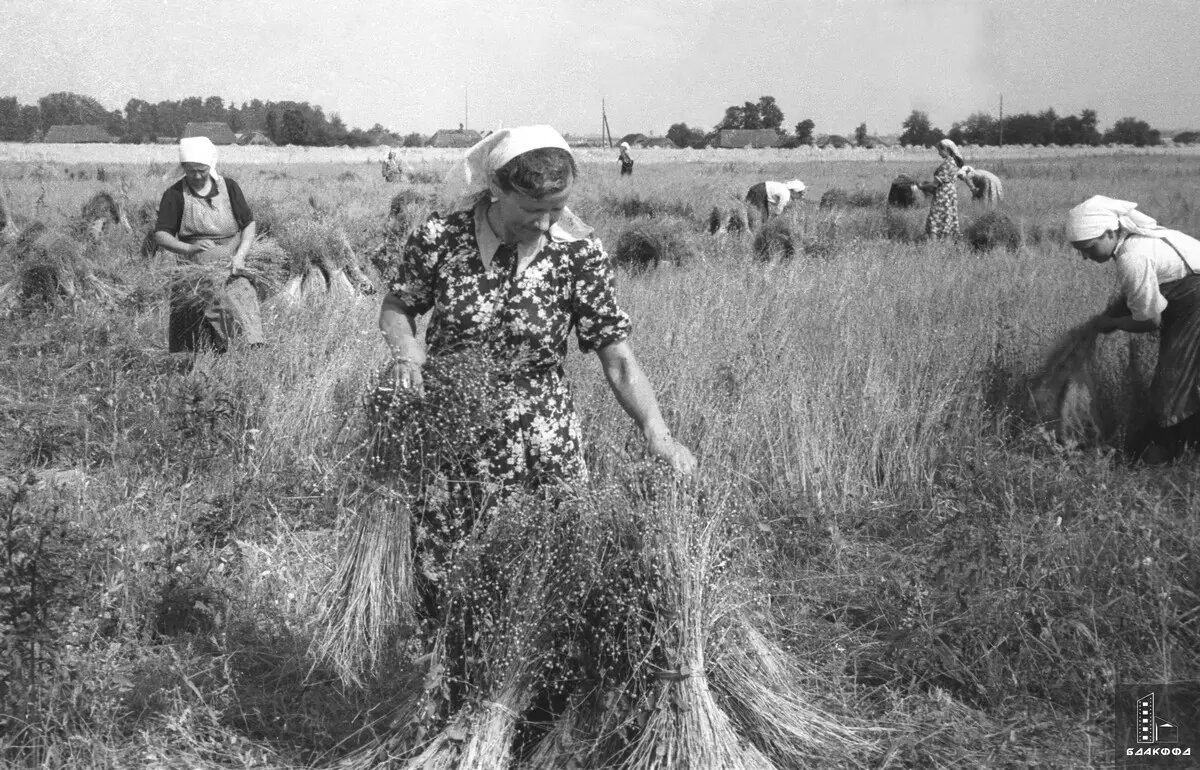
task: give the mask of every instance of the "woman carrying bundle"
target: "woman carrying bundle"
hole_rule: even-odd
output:
[[[420,392],[426,356],[473,346],[508,371],[502,434],[484,438],[487,467],[479,474],[489,481],[532,488],[549,483],[581,480],[585,475],[579,422],[563,373],[569,333],[573,330],[583,353],[595,352],[616,399],[641,430],[650,452],[679,472],[690,473],[696,464],[690,451],[672,437],[659,411],[655,395],[629,344],[630,319],[616,302],[612,263],[591,230],[566,209],[578,171],[568,144],[552,127],[541,125],[499,130],[473,146],[466,156],[465,173],[472,204],[445,216],[432,215],[409,239],[400,257],[399,278],[383,301],[379,324],[394,361],[396,382],[401,391]],[[423,347],[417,338],[417,316],[433,310]]]
[[[1148,461],[1164,461],[1197,438],[1197,415],[1200,411],[1200,241],[1184,233],[1159,226],[1155,220],[1136,209],[1136,203],[1096,195],[1070,210],[1067,227],[1070,244],[1091,262],[1115,264],[1120,297],[1089,322],[1094,332],[1107,334],[1119,330],[1133,333],[1160,332],[1158,363],[1149,392],[1156,426],[1152,444],[1142,455]]]
[[[192,264],[211,268],[217,275],[177,281],[172,290],[168,337],[170,352],[195,351],[206,345],[224,353],[237,338],[252,346],[265,345],[257,292],[245,274],[246,257],[255,239],[258,226],[241,190],[235,181],[216,173],[217,149],[206,136],[180,139],[179,154],[184,176],[164,192],[160,202],[154,236],[159,247],[182,257]]]
[[[964,164],[963,158],[954,142],[948,139],[943,139],[938,142],[937,151],[943,161],[936,170],[933,179],[935,190],[926,223],[926,234],[932,238],[956,238],[959,234],[958,202],[956,185],[957,173]]]

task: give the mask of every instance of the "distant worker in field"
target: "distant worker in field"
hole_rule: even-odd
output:
[[[1107,334],[1119,330],[1133,333],[1160,332],[1158,361],[1149,394],[1156,425],[1151,444],[1142,455],[1148,462],[1169,460],[1188,444],[1194,445],[1200,437],[1200,307],[1200,241],[1184,233],[1159,226],[1154,219],[1136,209],[1136,203],[1095,195],[1069,211],[1066,234],[1073,247],[1089,260],[1097,263],[1114,262],[1120,296],[1089,323],[1094,332]]]
[[[255,346],[265,344],[256,288],[243,273],[258,227],[241,189],[234,180],[216,173],[217,149],[207,137],[189,137],[179,141],[179,157],[184,176],[162,194],[153,238],[159,247],[182,257],[188,264],[210,269],[179,277],[172,285],[168,335],[170,352],[194,351],[207,346],[224,353],[236,339]]]
[[[963,157],[954,142],[948,139],[942,139],[937,146],[937,152],[943,160],[934,173],[933,182],[935,189],[926,223],[926,234],[931,238],[957,238],[960,233],[956,183],[958,170],[964,166]]]
[[[395,150],[389,150],[387,157],[381,164],[382,176],[387,183],[401,181],[403,177],[403,169],[396,156]]]
[[[629,153],[630,147],[629,142],[621,142],[619,146],[619,155],[618,159],[620,164],[620,176],[632,175],[633,171],[634,162]]]
[[[973,199],[982,201],[989,206],[995,206],[1003,200],[1003,189],[1001,180],[994,173],[967,165],[961,168],[957,173],[958,178],[966,182],[971,191]]]
[[[744,199],[747,207],[747,217],[750,229],[755,230],[770,219],[782,213],[792,201],[802,201],[807,189],[806,184],[797,178],[787,182],[769,181],[760,182],[750,187]]]

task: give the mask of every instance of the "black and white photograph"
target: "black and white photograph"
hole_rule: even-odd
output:
[[[478,6],[444,0],[0,1],[0,767],[21,770],[907,770],[1200,767],[1200,15],[1193,0],[761,0],[503,0]]]

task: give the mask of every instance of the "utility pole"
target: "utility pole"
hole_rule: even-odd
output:
[[[999,102],[999,146],[1003,147],[1003,95],[1001,92]]]
[[[601,141],[603,146],[611,148],[612,146],[612,139],[609,125],[607,120],[605,100],[602,97],[602,116]]]
[[[469,128],[469,86],[464,85],[464,121],[463,125],[464,129]]]

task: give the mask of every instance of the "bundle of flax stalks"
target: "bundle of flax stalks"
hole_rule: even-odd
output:
[[[1033,379],[1031,390],[1034,410],[1038,419],[1052,428],[1059,442],[1070,445],[1090,445],[1099,441],[1105,433],[1101,413],[1096,401],[1097,389],[1095,367],[1098,333],[1088,321],[1067,331],[1050,350],[1042,367]]]

